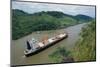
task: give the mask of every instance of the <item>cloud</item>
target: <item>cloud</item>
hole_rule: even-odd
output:
[[[20,2],[12,1],[12,9],[19,9],[29,13],[33,13],[43,11],[59,11],[63,12],[67,14],[75,15],[80,14],[89,15],[87,16],[95,17],[95,7],[93,6],[86,6],[72,5],[68,5],[56,4],[52,4],[40,3],[26,2]]]

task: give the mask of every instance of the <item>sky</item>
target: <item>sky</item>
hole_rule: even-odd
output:
[[[22,10],[28,13],[34,13],[44,11],[60,11],[66,14],[72,15],[76,15],[81,14],[93,17],[95,17],[95,6],[87,6],[73,5],[69,5],[57,4],[53,4],[41,3],[27,2],[17,2],[19,1],[15,2],[17,1],[12,1],[12,9],[17,9]]]

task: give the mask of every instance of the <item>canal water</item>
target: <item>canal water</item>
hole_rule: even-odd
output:
[[[79,24],[74,26],[70,26],[70,27],[64,29],[56,30],[42,31],[34,32],[31,34],[21,38],[17,40],[12,40],[11,49],[11,64],[14,65],[21,65],[34,64],[38,64],[51,63],[55,63],[47,56],[56,50],[58,46],[59,47],[63,47],[62,46],[66,47],[67,50],[71,50],[74,46],[79,37],[79,32],[80,34],[81,29],[85,24],[84,22],[83,24]],[[26,46],[26,41],[32,39],[30,38],[34,38],[40,41],[41,41],[41,39],[45,36],[51,37],[55,36],[59,33],[63,33],[61,32],[67,32],[68,34],[68,38],[65,39],[59,42],[52,46],[47,49],[46,49],[43,51],[35,55],[29,57],[25,57],[24,55],[24,51]]]

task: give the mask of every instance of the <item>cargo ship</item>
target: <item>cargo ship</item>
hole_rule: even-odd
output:
[[[31,56],[40,52],[44,50],[58,42],[68,37],[68,34],[67,33],[64,33],[60,34],[50,38],[44,38],[44,40],[40,41],[40,42],[33,38],[32,39],[32,40],[26,42],[26,46],[27,45],[25,52],[24,50],[24,55],[27,57]]]

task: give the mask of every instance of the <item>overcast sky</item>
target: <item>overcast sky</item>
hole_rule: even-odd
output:
[[[40,3],[26,2],[19,2],[13,1],[12,4],[12,9],[19,9],[29,13],[32,13],[44,11],[59,11],[63,12],[67,14],[74,15],[80,14],[87,15],[93,17],[95,17],[95,7],[93,6],[86,6],[72,5],[68,5],[56,4],[52,4]]]

